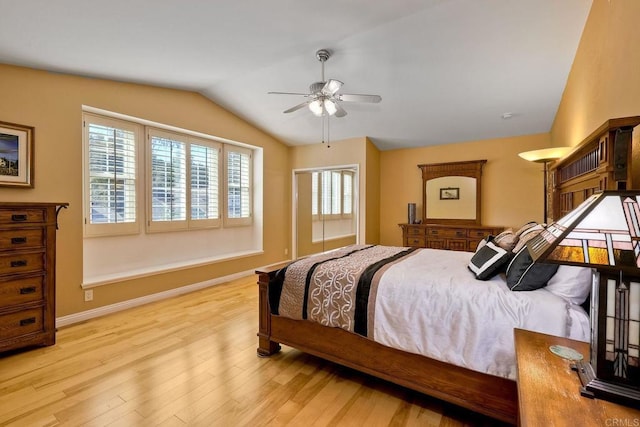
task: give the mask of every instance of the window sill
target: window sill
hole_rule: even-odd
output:
[[[257,255],[261,255],[265,252],[261,250],[252,250],[230,254],[226,254],[221,256],[206,258],[202,258],[185,262],[180,262],[171,264],[167,264],[160,267],[147,268],[107,275],[86,278],[81,285],[82,289],[89,289],[97,287],[140,278],[177,271],[194,268],[220,262],[225,262]]]

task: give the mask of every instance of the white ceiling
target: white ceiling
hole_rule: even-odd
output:
[[[82,0],[0,0],[0,62],[59,72],[194,90],[290,145],[314,143],[321,141],[321,120],[305,109],[284,115],[282,111],[307,99],[290,95],[268,95],[268,91],[307,92],[310,83],[320,80],[321,67],[314,54],[321,47],[332,51],[332,57],[325,63],[325,76],[343,81],[342,93],[381,94],[381,104],[342,103],[349,115],[330,119],[332,140],[368,136],[381,150],[549,132],[591,4],[591,0],[306,0],[111,0],[102,2]],[[514,116],[506,121],[501,115],[508,112]]]

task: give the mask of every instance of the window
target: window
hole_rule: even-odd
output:
[[[164,231],[219,226],[219,158],[220,144],[202,139],[180,134],[149,128],[148,137],[150,197],[149,206],[151,217],[148,223],[148,231]]]
[[[190,144],[191,203],[191,220],[217,226],[220,218],[219,205],[219,157],[220,149],[218,144],[213,144],[209,142],[202,142],[198,144]]]
[[[251,150],[235,146],[225,145],[226,181],[226,208],[225,225],[244,225],[251,224],[252,205],[251,204],[251,175],[252,171],[251,162]]]
[[[343,183],[343,202],[342,215],[353,215],[353,202],[354,176],[353,172],[347,171],[343,171],[342,175]]]
[[[138,191],[138,159],[137,148],[143,126],[130,122],[97,116],[85,112],[83,116],[84,137],[83,144],[85,175],[85,213],[84,218],[85,234],[89,236],[124,234],[133,234],[139,232]]]
[[[85,220],[83,248],[83,286],[96,286],[165,271],[169,271],[263,252],[262,199],[263,189],[260,185],[254,189],[254,173],[262,174],[263,150],[199,133],[83,105],[83,209]]]
[[[149,230],[187,228],[186,220],[187,202],[186,195],[187,191],[186,142],[180,140],[181,136],[153,129],[148,130],[150,168],[150,207],[151,217],[149,223]],[[165,223],[161,225],[157,223]]]
[[[320,215],[325,219],[334,219],[347,218],[351,216],[353,212],[353,195],[354,177],[353,172],[340,170],[327,170],[312,173],[312,214],[316,220]]]
[[[224,217],[225,225],[252,225],[252,184],[253,162],[251,149],[221,142],[185,132],[174,131],[125,120],[100,115],[84,111],[83,116],[83,130],[85,236],[102,236],[140,233],[140,224],[145,223],[147,232],[197,229],[219,227]],[[139,151],[145,140],[146,151]]]

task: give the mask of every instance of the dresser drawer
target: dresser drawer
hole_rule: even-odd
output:
[[[0,274],[10,274],[28,272],[42,271],[44,267],[44,253],[38,252],[31,252],[33,253],[11,254],[0,256]]]
[[[411,237],[416,236],[424,236],[425,234],[425,228],[423,227],[408,226],[406,229],[406,234]]]
[[[405,246],[412,247],[425,247],[425,240],[424,236],[408,236],[405,242]]]
[[[493,230],[487,229],[469,229],[468,232],[468,237],[473,239],[477,239],[481,240],[488,236],[492,234]]]
[[[0,282],[0,310],[4,307],[42,300],[44,297],[43,293],[44,287],[44,276],[36,276],[29,278]]]
[[[445,240],[437,239],[428,239],[425,246],[428,248],[433,249],[448,249],[446,245],[446,244]]]
[[[467,236],[467,230],[463,228],[429,228],[427,232],[430,237],[445,238],[458,238],[465,239]]]
[[[31,249],[44,247],[44,238],[45,234],[43,228],[34,228],[28,229],[10,229],[0,230],[0,250],[17,250],[27,248]]]
[[[467,249],[467,242],[468,241],[464,240],[451,239],[447,241],[447,249],[455,251],[466,251]]]
[[[0,224],[10,224],[41,223],[45,222],[46,215],[45,213],[45,209],[33,208],[28,208],[24,209],[0,209]]]
[[[28,334],[40,332],[44,330],[44,308],[35,308],[7,314],[0,316],[0,340],[2,340],[19,337]]]

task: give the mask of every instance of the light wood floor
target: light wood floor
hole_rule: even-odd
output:
[[[287,347],[271,358],[257,358],[257,288],[255,275],[186,295],[150,304],[59,329],[55,346],[0,355],[0,426],[112,425],[119,426],[258,426],[262,425],[321,426],[377,425],[464,426],[497,426],[498,422],[343,367],[338,366]]]

